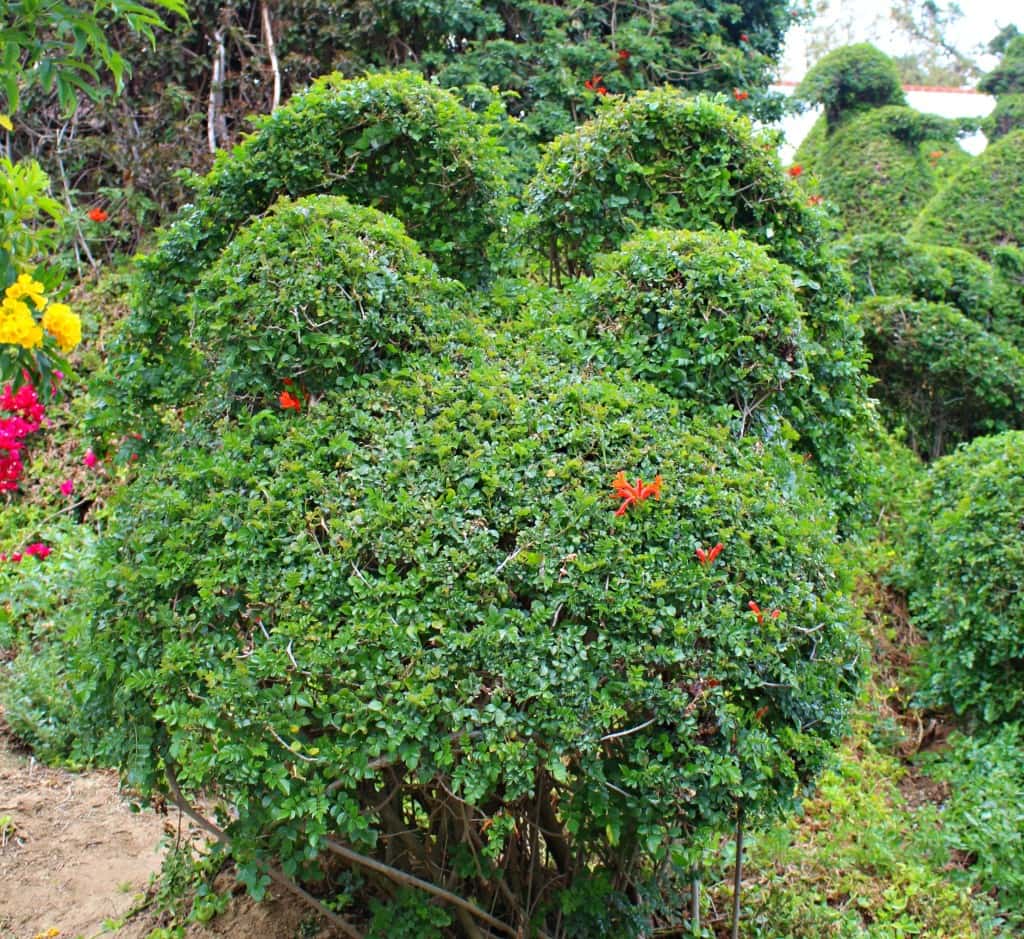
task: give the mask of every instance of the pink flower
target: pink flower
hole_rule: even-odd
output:
[[[70,496],[74,490],[74,482],[70,479],[66,479],[60,486],[60,492],[65,496]]]
[[[9,560],[13,563],[20,563],[23,556],[21,552],[15,552],[10,555]]]
[[[91,468],[95,467],[99,461],[92,449],[88,448],[83,457],[83,462],[86,467]]]
[[[52,548],[44,543],[33,543],[24,548],[24,554],[28,556],[35,556],[41,559],[45,559],[52,552]]]

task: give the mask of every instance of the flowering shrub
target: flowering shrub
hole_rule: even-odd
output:
[[[675,887],[659,900],[658,870],[687,873],[705,839],[734,825],[740,806],[752,825],[792,805],[839,737],[858,680],[860,656],[842,583],[835,573],[833,520],[803,463],[778,440],[766,444],[684,414],[670,398],[645,382],[599,377],[524,346],[515,334],[469,321],[453,324],[442,355],[410,350],[401,367],[323,394],[297,415],[272,406],[205,431],[199,424],[171,443],[174,459],[150,462],[122,494],[95,564],[75,645],[87,736],[147,792],[159,787],[167,765],[187,789],[202,789],[234,806],[228,828],[243,879],[259,894],[265,882],[256,860],[279,859],[287,872],[310,872],[331,852],[360,868],[368,858],[444,886],[512,928],[574,938],[638,935],[653,908],[678,917]],[[607,484],[624,466],[640,483],[614,479],[627,511],[617,517]],[[697,546],[727,543],[712,568],[694,561]],[[752,597],[786,615],[759,623],[747,607]],[[384,890],[368,880],[351,916]]]
[[[1024,426],[1024,352],[948,306],[898,297],[879,297],[866,300],[859,307],[865,329],[865,339],[871,355],[870,371],[878,380],[872,389],[890,425],[906,429],[908,445],[925,457],[933,458],[976,436]]]
[[[34,387],[29,383],[24,383],[15,392],[9,383],[0,396],[0,492],[17,490],[23,467],[22,453],[26,439],[40,429],[45,413],[45,408],[39,400]]]
[[[44,285],[27,274],[22,274],[6,287],[0,307],[0,379],[19,380],[37,373],[41,378],[44,389],[49,389],[57,364],[63,364],[62,356],[73,350],[81,342],[81,320],[66,304],[47,301]]]
[[[931,642],[925,651],[927,682],[923,696],[926,703],[946,705],[985,721],[1019,720],[1024,713],[1024,679],[1019,664],[1024,655],[1024,597],[1018,587],[1024,580],[1024,554],[1021,549],[1021,521],[1024,517],[1024,432],[1016,431],[977,440],[936,463],[921,484],[905,540],[903,560],[894,577],[909,592],[910,613]]]

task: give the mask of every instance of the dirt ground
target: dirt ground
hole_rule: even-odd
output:
[[[92,939],[101,935],[132,939],[145,939],[162,922],[154,909],[146,907],[148,884],[161,867],[164,828],[177,829],[177,811],[163,818],[148,810],[133,813],[113,771],[70,772],[46,767],[16,750],[9,737],[0,732],[0,939]],[[288,898],[272,898],[258,905],[241,896],[235,896],[229,909],[206,927],[190,926],[187,939],[222,937],[277,939],[329,935],[317,930],[307,907]]]
[[[30,757],[13,753],[6,737],[0,737],[0,822],[6,820],[0,841],[0,939],[28,939],[49,933],[63,937],[93,936],[103,931],[104,921],[121,919],[145,893],[150,876],[160,869],[163,821],[151,812],[132,813],[120,794],[116,775],[110,772],[71,773],[42,766]]]

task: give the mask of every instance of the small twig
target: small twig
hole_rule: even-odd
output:
[[[494,572],[496,574],[501,572],[508,563],[509,563],[522,552],[527,545],[519,546],[500,563]]]
[[[308,763],[319,763],[324,761],[318,758],[307,756],[295,750],[276,732],[272,726],[266,725],[268,730],[281,746],[293,756]]]
[[[600,738],[600,742],[605,742],[624,737],[642,731],[656,722],[657,716],[652,718],[634,727],[624,730],[604,735]]]

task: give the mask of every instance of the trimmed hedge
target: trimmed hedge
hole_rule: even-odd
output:
[[[896,576],[909,594],[911,615],[930,641],[924,658],[928,679],[921,696],[925,703],[946,705],[985,722],[1021,719],[1024,713],[1024,597],[1019,588],[1024,579],[1024,544],[1020,535],[1024,511],[1024,432],[1012,432],[977,440],[935,464],[921,488],[917,502],[919,509],[908,528],[904,559]]]
[[[912,242],[904,235],[892,232],[868,232],[836,244],[836,253],[843,261],[850,275],[852,296],[859,301],[875,296],[902,296],[956,307],[963,315],[1018,346],[1024,338],[1024,308],[1014,293],[1008,276],[964,249]]]
[[[581,937],[639,934],[652,906],[676,914],[677,889],[656,877],[667,860],[685,876],[705,837],[733,826],[739,806],[752,825],[792,806],[841,736],[859,678],[861,654],[837,560],[831,509],[818,496],[802,463],[783,447],[708,426],[645,383],[601,380],[514,348],[506,358],[477,351],[502,339],[482,335],[477,346],[449,363],[426,359],[342,394],[328,395],[300,414],[262,410],[216,432],[183,438],[122,492],[95,565],[74,652],[87,732],[145,793],[160,787],[164,766],[174,767],[183,786],[222,798],[239,812],[227,822],[241,876],[260,894],[264,883],[257,861],[278,857],[288,873],[315,870],[329,838],[468,897],[506,922]],[[661,495],[617,512],[608,488],[617,472],[664,481]],[[698,563],[694,551],[721,541],[726,547],[712,567]],[[539,810],[546,849],[531,848],[531,821]],[[530,916],[524,910],[535,887],[545,898]]]
[[[983,435],[1024,426],[1024,353],[967,318],[951,307],[902,297],[876,297],[857,306],[863,322],[866,344],[871,355],[870,373],[878,380],[872,388],[890,425],[906,429],[908,444],[921,455],[932,459],[948,452],[958,443]]]
[[[196,312],[193,336],[202,348],[204,373],[226,400],[275,397],[288,379],[293,395],[319,395],[329,388],[350,386],[354,376],[400,362],[404,351],[425,346],[429,334],[448,331],[451,317],[445,305],[458,298],[457,283],[444,281],[395,218],[332,196],[311,196],[295,202],[283,198],[266,214],[242,229],[198,284],[194,298]]]
[[[962,247],[990,261],[1000,245],[1024,247],[1024,207],[1017,195],[1024,189],[1024,130],[1014,130],[992,143],[924,207],[909,233],[914,240]]]

